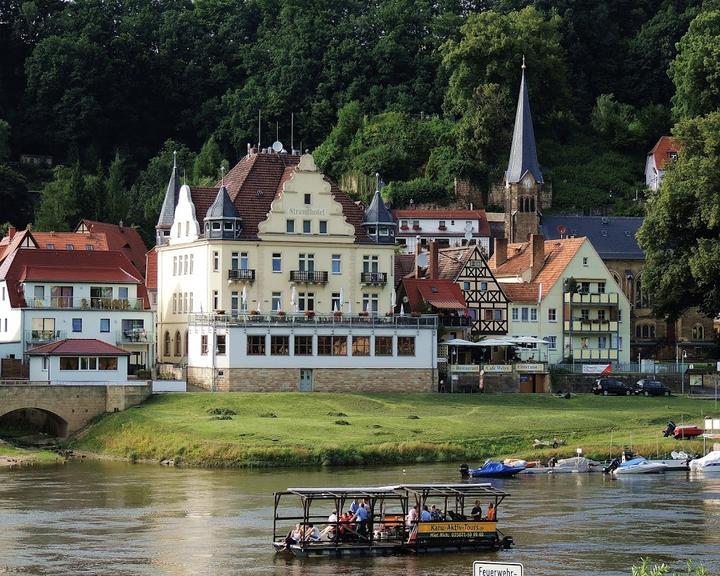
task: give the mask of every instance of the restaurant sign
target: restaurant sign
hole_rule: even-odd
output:
[[[517,372],[529,372],[534,373],[541,372],[545,372],[545,367],[543,363],[518,363],[514,365]]]
[[[419,522],[417,528],[417,536],[422,539],[427,538],[475,538],[482,537],[489,534],[496,534],[496,524],[493,522]]]
[[[513,368],[511,364],[487,364],[483,366],[484,373],[511,373]]]
[[[450,364],[450,371],[460,373],[475,373],[480,371],[480,366],[478,365]]]

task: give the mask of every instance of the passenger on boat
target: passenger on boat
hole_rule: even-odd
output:
[[[336,524],[338,519],[336,510],[332,510],[334,511],[328,516],[328,523],[326,527],[320,532],[320,538],[323,539],[332,540],[335,535]]]
[[[358,525],[357,532],[362,536],[367,536],[367,531],[368,511],[365,505],[365,502],[363,502],[358,509],[353,519],[353,520],[357,521]]]
[[[420,520],[424,522],[431,521],[432,517],[431,514],[428,509],[427,505],[424,505],[422,511],[420,515]]]
[[[354,498],[352,502],[350,508],[350,513],[354,515],[356,514],[360,506],[359,505],[357,498]]]
[[[489,503],[487,510],[487,515],[486,520],[489,521],[496,521],[496,509],[493,503]]]
[[[408,528],[413,528],[416,524],[418,520],[419,505],[415,505],[410,509],[408,514],[406,518],[406,524]]]
[[[304,534],[304,541],[320,541],[320,532],[318,528],[311,523],[306,527]]]
[[[355,528],[350,523],[354,515],[349,511],[348,511],[340,517],[340,524],[339,531],[341,540],[348,540],[352,536],[352,532]]]
[[[374,526],[373,537],[374,540],[382,540],[387,539],[388,531],[384,523],[379,523]]]
[[[290,531],[285,539],[285,547],[288,548],[292,545],[298,543],[302,538],[302,530],[300,524],[296,524],[294,528]]]
[[[437,505],[432,505],[430,510],[431,518],[434,521],[438,521],[443,520],[443,516],[441,511],[435,506]]]
[[[482,519],[482,510],[481,505],[479,500],[475,500],[475,505],[471,511],[471,515],[473,519],[473,520],[478,521]]]

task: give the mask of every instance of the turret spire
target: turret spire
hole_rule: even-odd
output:
[[[536,147],[527,86],[525,75],[526,63],[523,55],[521,82],[516,113],[513,136],[506,177],[506,184],[518,183],[529,171],[537,183],[542,183],[543,179],[537,157]]]
[[[166,242],[174,219],[174,215],[180,189],[180,185],[177,167],[177,152],[173,151],[173,166],[166,190],[165,195],[156,226],[156,244],[161,245]]]

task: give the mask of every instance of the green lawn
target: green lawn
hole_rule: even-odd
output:
[[[64,461],[63,457],[54,452],[43,450],[34,450],[18,448],[11,445],[0,442],[0,466],[9,465],[25,465],[48,464],[53,464],[60,463]]]
[[[120,413],[106,415],[72,443],[72,448],[130,458],[156,460],[174,458],[189,466],[223,466],[404,463],[409,462],[467,460],[473,463],[492,456],[547,457],[552,454],[571,455],[581,446],[588,455],[604,458],[626,445],[649,455],[659,445],[661,453],[689,444],[662,438],[660,433],[668,419],[702,425],[702,417],[714,408],[712,402],[684,398],[602,397],[583,395],[567,400],[542,395],[335,394],[266,393],[193,393],[157,396],[142,405]],[[533,438],[565,438],[567,445],[557,450],[532,448]],[[230,419],[223,420],[208,413],[215,408],[234,411]]]

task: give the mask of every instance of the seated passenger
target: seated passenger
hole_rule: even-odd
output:
[[[428,505],[424,505],[420,516],[420,520],[424,522],[431,521],[432,518],[427,506]]]
[[[493,503],[488,504],[487,515],[487,521],[496,521],[496,509]]]
[[[336,523],[338,519],[336,510],[332,510],[334,511],[329,515],[328,519],[328,523],[326,527],[320,532],[320,538],[323,539],[331,540],[335,537]]]
[[[431,518],[434,521],[439,521],[443,520],[443,516],[441,511],[435,506],[437,505],[432,505],[430,510]]]
[[[305,541],[320,541],[320,532],[318,528],[311,523],[305,528]]]

